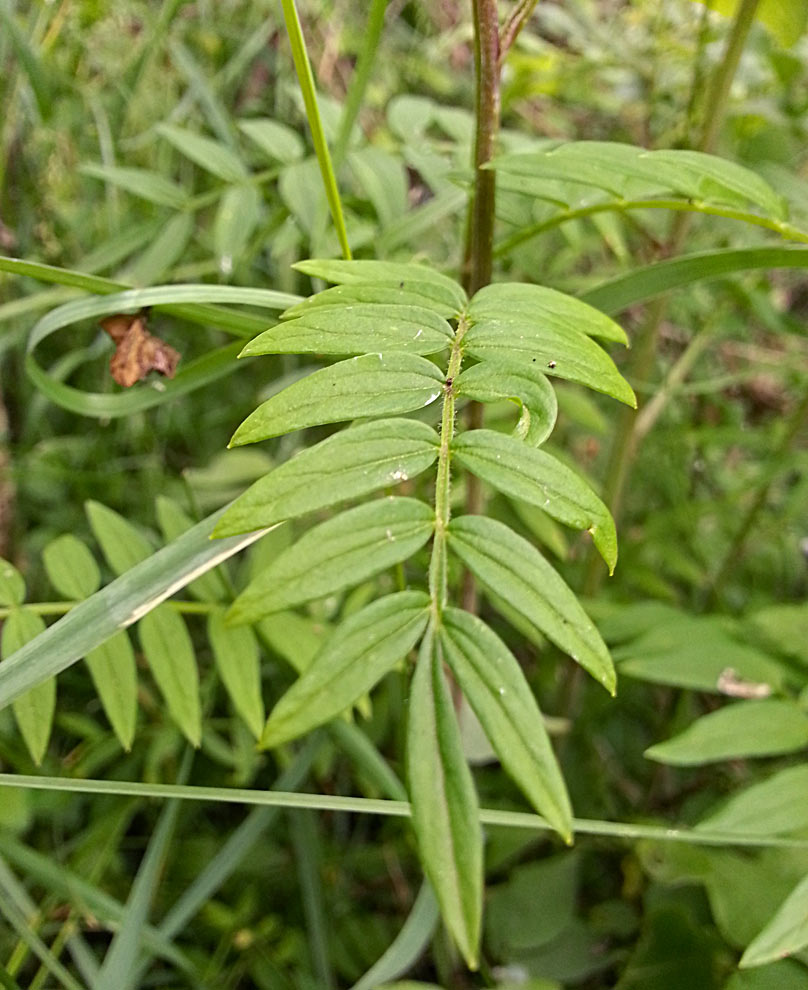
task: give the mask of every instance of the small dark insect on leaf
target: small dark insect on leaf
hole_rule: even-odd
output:
[[[556,361],[552,360],[548,363],[548,368],[553,369],[556,367]]]
[[[141,313],[136,315],[115,314],[100,321],[103,328],[110,336],[116,344],[116,349],[110,361],[110,369],[113,379],[123,387],[131,387],[153,370],[169,378],[173,378],[181,354],[150,333],[146,330],[145,315]]]

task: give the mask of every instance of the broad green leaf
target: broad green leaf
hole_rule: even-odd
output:
[[[456,314],[465,308],[467,297],[461,286],[453,280],[431,268],[424,265],[371,260],[349,261],[310,259],[296,263],[293,267],[305,274],[336,284],[365,283],[377,282],[397,285],[404,290],[410,281],[416,284],[428,282],[439,288],[441,301],[446,305],[453,306]]]
[[[248,174],[244,164],[235,152],[224,144],[209,138],[173,125],[163,123],[157,126],[157,131],[179,151],[206,171],[215,175],[226,182],[238,182],[246,178]]]
[[[791,893],[772,919],[746,949],[739,963],[739,967],[748,968],[760,966],[779,960],[796,953],[808,945],[808,876],[806,876]]]
[[[485,517],[467,515],[454,518],[449,525],[449,546],[474,575],[499,598],[507,602],[521,618],[567,653],[613,695],[616,682],[614,668],[607,649],[597,630],[578,602],[576,597],[555,571],[532,545],[501,522]]]
[[[423,640],[410,692],[406,758],[412,820],[423,868],[437,897],[443,919],[470,968],[476,968],[480,933],[483,885],[483,850],[477,798],[471,774],[463,755],[460,734],[450,693],[443,673],[441,649],[430,631]]]
[[[213,226],[213,244],[219,270],[225,278],[232,273],[235,264],[241,260],[250,239],[261,217],[262,200],[258,189],[255,185],[242,184],[233,186],[227,189],[220,202]]]
[[[799,833],[808,830],[808,763],[779,770],[766,780],[751,786],[731,797],[721,809],[700,821],[696,829],[769,835]]]
[[[89,501],[84,505],[93,534],[98,541],[105,559],[114,573],[120,575],[145,560],[153,554],[153,548],[139,531],[118,513],[104,505],[95,501]]]
[[[273,160],[288,164],[299,160],[304,155],[304,144],[302,138],[289,126],[280,122],[266,118],[255,118],[238,121],[238,126],[240,130]]]
[[[137,694],[138,688],[135,655],[128,635],[123,629],[88,653],[85,659],[106,715],[120,743],[126,751],[130,750],[135,733],[137,714]]]
[[[43,561],[49,580],[58,593],[72,600],[83,600],[97,591],[101,582],[101,575],[94,557],[86,545],[72,534],[65,534],[48,543],[43,552]]]
[[[24,579],[18,570],[7,560],[0,558],[0,606],[14,606],[22,604],[25,598],[26,587]]]
[[[775,650],[796,661],[804,667],[808,667],[808,601],[796,604],[774,604],[758,610],[748,617],[748,623],[756,637],[760,637]]]
[[[306,670],[331,634],[332,628],[328,623],[310,618],[291,611],[283,611],[267,616],[254,626],[262,641],[276,654],[285,660],[300,675]]]
[[[588,530],[592,534],[595,545],[613,573],[617,558],[617,542],[615,525],[607,508],[586,483],[573,471],[550,454],[530,446],[521,440],[489,430],[472,430],[459,435],[452,441],[452,456],[471,472],[500,491],[539,507],[552,517],[573,528]]]
[[[235,709],[245,722],[256,739],[260,738],[265,716],[265,711],[262,697],[259,652],[254,632],[250,626],[231,627],[224,623],[224,608],[210,613],[208,620],[208,635],[219,674]]]
[[[722,760],[769,756],[798,751],[808,745],[808,716],[792,701],[768,699],[757,701],[745,701],[727,706],[700,718],[683,732],[669,740],[651,747],[645,753],[646,757],[668,765],[695,766]]]
[[[141,645],[155,680],[168,706],[170,714],[191,744],[198,747],[201,741],[201,714],[199,694],[199,681],[193,644],[184,621],[179,614],[166,605],[160,605],[141,618],[138,629]]]
[[[805,967],[795,960],[784,960],[754,969],[737,970],[721,990],[808,990],[808,972]]]
[[[186,204],[187,196],[182,187],[158,173],[146,169],[88,163],[80,166],[79,171],[84,174],[107,182],[116,187],[124,189],[136,196],[157,204],[180,210]]]
[[[436,460],[440,441],[434,430],[421,422],[405,419],[388,419],[368,423],[337,433],[312,447],[305,449],[252,485],[228,510],[214,532],[215,538],[249,531],[324,508],[412,478],[430,466]]]
[[[383,597],[350,616],[336,630],[302,675],[280,700],[271,713],[261,740],[262,747],[274,747],[331,720],[372,689],[381,678],[407,655],[420,639],[428,619],[429,596],[420,591],[405,591]]]
[[[560,330],[584,334],[610,341],[628,344],[628,339],[623,329],[602,312],[576,298],[544,286],[521,283],[496,283],[484,287],[475,294],[468,307],[469,318],[475,323],[490,319],[503,319],[521,322],[548,324]]]
[[[308,531],[303,537],[276,558],[236,599],[228,615],[228,621],[235,623],[251,622],[266,615],[335,593],[352,586],[406,559],[427,542],[434,528],[434,516],[432,508],[417,499],[393,496],[350,509]]]
[[[314,309],[302,317],[281,323],[267,330],[245,345],[240,356],[287,353],[310,353],[336,355],[372,352],[399,351],[427,355],[443,351],[450,345],[453,332],[447,321],[430,310],[416,307],[376,304],[363,304],[322,310]]]
[[[156,513],[162,536],[167,543],[176,539],[193,527],[193,521],[173,499],[160,494],[156,501]],[[202,601],[211,603],[218,602],[230,597],[230,589],[220,571],[218,569],[209,571],[188,585],[188,591],[195,597]]]
[[[549,740],[541,713],[517,660],[497,635],[477,617],[454,607],[444,611],[440,640],[443,646],[443,654],[457,682],[478,718],[502,764],[540,815],[544,816],[568,843],[572,837],[572,813],[563,778]]]
[[[315,309],[321,310],[339,308],[347,304],[378,304],[425,308],[446,319],[453,319],[456,315],[458,308],[454,305],[447,305],[443,297],[441,287],[429,282],[416,282],[408,279],[403,288],[399,282],[355,282],[333,286],[309,297],[282,313],[284,319],[291,319],[305,315]]]
[[[239,426],[228,446],[234,446],[258,441],[312,426],[359,418],[385,416],[408,412],[427,406],[443,393],[444,375],[436,365],[426,359],[415,355],[392,352],[384,354],[365,354],[316,371],[275,394],[261,405]]]
[[[526,365],[511,361],[490,359],[467,368],[455,379],[454,386],[457,395],[483,402],[509,400],[518,404],[522,412],[513,434],[534,446],[539,446],[549,437],[555,425],[558,408],[555,392],[548,380],[532,363]]]
[[[40,766],[46,751],[51,732],[56,700],[56,683],[54,678],[49,678],[16,699],[13,705],[14,716],[26,746],[34,762]],[[45,630],[45,624],[41,616],[23,606],[12,608],[3,624],[0,650],[4,661],[10,656]]]
[[[585,334],[546,323],[490,318],[473,323],[463,338],[463,351],[480,360],[504,359],[525,365],[532,364],[542,373],[576,382],[614,397],[633,407],[637,407],[634,393],[607,353]]]

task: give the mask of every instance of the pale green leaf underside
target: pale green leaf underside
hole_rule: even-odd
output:
[[[595,390],[614,397],[632,407],[636,407],[636,399],[630,386],[619,372],[609,355],[585,334],[547,324],[505,319],[487,318],[471,326],[463,339],[463,351],[480,360],[503,358],[523,364],[534,364],[542,373],[585,385]]]
[[[100,585],[101,577],[97,563],[86,545],[72,534],[68,533],[55,539],[44,548],[43,561],[48,577],[55,590],[60,594],[71,600],[81,600],[95,593]]]
[[[531,363],[527,365],[494,357],[465,369],[454,381],[456,394],[484,403],[510,399],[521,407],[520,418],[514,430],[514,434],[534,446],[539,446],[549,437],[555,425],[558,409],[555,391],[546,377]]]
[[[591,532],[596,546],[612,573],[617,559],[617,540],[614,522],[607,508],[581,477],[550,454],[530,446],[518,439],[489,430],[473,430],[461,434],[452,442],[452,455],[468,470],[500,491],[539,507],[549,515],[568,526]]]
[[[771,920],[747,948],[738,964],[742,969],[765,965],[798,952],[808,945],[808,876],[806,876],[791,893]]]
[[[235,709],[244,721],[256,739],[260,738],[265,716],[261,687],[260,662],[258,646],[253,629],[248,626],[227,626],[224,620],[224,608],[210,613],[208,620],[208,637],[222,682]]]
[[[161,693],[166,700],[170,714],[188,740],[195,746],[199,746],[201,739],[201,714],[199,694],[199,681],[193,645],[183,618],[166,605],[160,605],[141,619],[138,628],[142,648]]]
[[[347,304],[374,304],[412,306],[428,309],[447,320],[457,316],[458,307],[454,304],[448,304],[442,287],[433,283],[407,280],[402,287],[400,282],[385,282],[353,283],[337,285],[312,295],[283,313],[283,319],[291,319],[305,315],[313,311],[337,308]]]
[[[298,680],[273,709],[261,739],[262,747],[272,747],[296,737],[330,720],[349,708],[366,693],[416,645],[427,623],[429,598],[424,592],[404,591],[381,598],[348,618],[337,629]]]
[[[430,355],[444,350],[451,344],[452,330],[446,321],[429,310],[417,307],[371,304],[360,304],[335,309],[313,310],[303,317],[283,322],[263,332],[244,347],[240,356],[287,353],[312,353],[334,355],[364,354],[369,352],[402,351],[413,354]]]
[[[483,883],[482,844],[477,798],[472,778],[463,754],[459,730],[450,694],[443,673],[439,648],[430,632],[424,639],[411,685],[407,742],[407,766],[413,825],[425,871],[439,902],[443,918],[469,966],[475,966],[480,933]]]
[[[128,752],[133,742],[136,728],[138,687],[135,655],[128,634],[123,629],[88,653],[85,659],[105,713],[122,747]]]
[[[344,430],[301,452],[255,483],[232,505],[214,531],[215,537],[247,532],[367,494],[382,487],[396,485],[426,470],[438,456],[439,438],[432,428],[418,421],[403,419],[387,419]]]
[[[367,354],[344,361],[315,372],[287,387],[260,405],[238,428],[229,445],[233,446],[254,442],[312,426],[365,417],[385,416],[408,412],[425,407],[441,395],[444,377],[438,367],[427,359],[411,354],[389,352]]]
[[[628,339],[623,328],[602,312],[576,298],[547,287],[522,283],[496,283],[484,287],[475,294],[468,307],[469,318],[474,324],[489,319],[503,319],[521,322],[545,323],[557,329],[599,338],[628,345]]]
[[[522,185],[522,191],[543,197],[542,180],[553,180],[597,188],[616,198],[637,199],[665,193],[692,199],[743,207],[752,202],[774,218],[785,218],[784,200],[759,176],[736,163],[694,151],[676,150],[649,151],[640,147],[617,143],[584,141],[566,143],[544,150],[500,156],[490,166],[504,175],[518,176],[536,185]]]
[[[303,537],[277,557],[238,597],[228,613],[228,622],[244,623],[348,588],[408,558],[427,542],[434,528],[434,514],[432,508],[416,499],[393,496],[350,509],[308,531]]]
[[[802,832],[808,829],[808,763],[781,770],[766,780],[751,786],[736,794],[718,811],[699,822],[697,829],[755,834],[776,835]]]
[[[566,652],[610,692],[614,693],[616,682],[614,668],[607,649],[594,625],[581,607],[576,597],[555,571],[529,542],[498,521],[481,516],[460,516],[449,524],[449,544],[451,549],[483,584],[504,601],[524,620]]]
[[[479,618],[459,609],[449,608],[443,613],[441,636],[445,657],[459,686],[476,714],[503,766],[516,782],[536,810],[569,842],[572,836],[572,811],[563,778],[549,740],[541,713],[517,660],[496,634]]]
[[[438,298],[444,305],[452,307],[454,313],[459,313],[466,306],[467,298],[461,286],[446,276],[424,265],[370,260],[348,261],[311,259],[296,263],[293,267],[306,274],[339,284],[366,283],[379,283],[398,286],[406,290],[412,282],[416,285],[427,283],[436,287],[440,294]]]
[[[34,687],[16,699],[13,704],[15,720],[34,764],[40,765],[47,749],[52,727],[56,701],[56,678],[51,678]],[[3,624],[0,648],[4,660],[46,630],[42,617],[23,606],[11,610]]]
[[[745,701],[730,705],[701,717],[684,731],[670,740],[651,747],[644,753],[648,758],[663,763],[682,766],[694,766],[722,760],[770,756],[798,751],[808,745],[808,715],[796,704],[788,700],[768,699],[757,701]]]

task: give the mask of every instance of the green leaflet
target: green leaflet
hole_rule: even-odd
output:
[[[245,722],[256,739],[260,738],[265,716],[261,687],[260,664],[258,646],[253,629],[248,626],[231,627],[225,624],[223,608],[210,613],[208,620],[208,635],[219,674],[235,709]]]
[[[78,167],[81,173],[101,180],[151,202],[178,210],[185,206],[188,196],[183,188],[159,173],[141,168],[114,166],[92,163],[88,163]]]
[[[293,267],[305,274],[338,284],[367,283],[378,283],[394,285],[406,290],[413,283],[418,286],[425,282],[435,287],[439,299],[444,305],[452,307],[456,315],[465,308],[467,297],[461,286],[453,280],[431,268],[424,265],[370,260],[352,261],[310,259],[296,263]]]
[[[162,123],[157,125],[157,131],[184,155],[200,167],[227,182],[238,182],[247,178],[248,172],[238,155],[224,144],[199,134],[170,124]]]
[[[543,286],[521,283],[496,283],[484,287],[475,294],[468,307],[468,316],[474,324],[489,319],[502,319],[545,324],[573,333],[578,333],[628,345],[628,339],[622,327],[602,312],[574,297]]]
[[[137,672],[134,652],[128,634],[121,630],[99,646],[89,652],[85,658],[96,690],[102,703],[106,715],[122,747],[129,752],[135,735],[137,712]]]
[[[452,455],[467,469],[497,489],[511,496],[533,504],[566,525],[591,532],[596,546],[612,573],[617,559],[617,540],[614,522],[607,508],[586,483],[572,470],[551,455],[528,445],[521,440],[489,430],[473,430],[459,435],[452,443]]]
[[[359,304],[336,308],[313,309],[303,317],[283,322],[263,332],[244,347],[239,356],[287,353],[310,353],[334,355],[360,354],[370,352],[399,351],[424,355],[434,354],[444,350],[450,345],[453,332],[447,321],[427,308],[378,304]]]
[[[442,287],[429,282],[418,282],[407,280],[404,288],[399,281],[389,282],[350,283],[335,286],[310,296],[282,313],[284,319],[291,319],[305,315],[316,309],[320,310],[340,307],[346,304],[374,304],[415,306],[428,309],[446,319],[453,319],[457,314],[457,306],[446,302]]]
[[[240,261],[255,229],[262,218],[263,210],[263,201],[258,188],[250,184],[240,184],[229,187],[222,196],[213,226],[213,247],[220,272],[226,277],[232,273],[235,264]]]
[[[450,694],[442,669],[442,649],[430,630],[423,641],[411,685],[407,739],[407,772],[412,811],[412,821],[424,869],[438,900],[443,918],[470,968],[476,967],[481,921],[483,879],[483,850],[477,798],[471,774],[463,754],[459,730]]]
[[[14,716],[26,746],[35,764],[40,765],[47,749],[51,731],[56,701],[56,678],[49,678],[16,699],[13,704]],[[12,608],[3,624],[0,642],[0,651],[4,660],[45,630],[45,623],[40,616],[24,606]]]
[[[272,747],[296,737],[330,720],[349,708],[366,693],[396,664],[401,661],[420,639],[428,619],[429,595],[416,591],[405,591],[383,597],[352,615],[340,625],[301,676],[273,709],[261,739],[262,747]]]
[[[161,494],[156,501],[157,518],[164,540],[168,543],[176,539],[193,527],[193,521],[174,500]],[[211,603],[218,602],[230,597],[230,588],[219,568],[209,571],[189,584],[188,590],[192,596],[202,601]]]
[[[365,417],[385,416],[408,412],[425,407],[441,395],[444,377],[439,368],[427,359],[409,354],[392,352],[387,354],[374,353],[352,358],[315,372],[285,388],[260,405],[238,428],[229,445],[234,446],[258,441],[312,426]]]
[[[502,358],[525,365],[534,364],[542,373],[579,383],[618,399],[630,406],[637,407],[634,393],[609,356],[593,340],[582,333],[548,323],[533,322],[528,320],[486,318],[471,325],[463,340],[464,351],[474,357],[483,360]]]
[[[804,799],[808,791],[808,763],[777,771],[770,777],[735,794],[716,812],[701,820],[696,827],[697,829],[765,835],[796,834],[808,830],[808,802]]]
[[[72,534],[64,534],[47,545],[43,552],[43,561],[49,580],[57,592],[69,599],[82,600],[88,597],[98,590],[101,580],[100,570],[90,550]]]
[[[752,700],[729,705],[703,716],[674,738],[651,747],[645,753],[646,757],[662,763],[680,766],[696,766],[721,760],[768,756],[798,751],[808,745],[808,716],[795,702],[776,699]]]
[[[13,606],[22,604],[25,598],[26,587],[24,579],[18,570],[7,560],[0,558],[0,606]]]
[[[138,631],[142,648],[156,682],[167,703],[170,714],[191,744],[198,747],[201,740],[201,716],[198,673],[192,641],[182,617],[166,605],[159,605],[140,619]]]
[[[505,525],[492,519],[476,516],[463,516],[452,519],[448,531],[450,548],[485,586],[510,605],[519,616],[566,652],[613,695],[616,683],[614,668],[607,649],[596,628],[581,607],[576,597],[555,571],[532,545]]]
[[[434,462],[438,454],[439,438],[432,428],[420,422],[406,419],[389,419],[368,423],[340,432],[313,446],[302,451],[255,483],[232,505],[214,531],[214,538],[246,532],[330,506],[406,480],[422,472]]]
[[[808,912],[805,907],[808,902],[808,876],[806,876],[791,893],[772,919],[748,946],[739,963],[739,968],[751,968],[773,962],[798,952],[808,944]]]
[[[479,618],[459,609],[447,608],[443,614],[440,635],[444,656],[465,696],[475,712],[503,766],[516,782],[539,814],[543,815],[568,843],[572,838],[572,813],[563,777],[552,749],[540,711],[517,660],[496,634]]]
[[[301,137],[289,126],[269,118],[252,118],[238,121],[238,126],[241,131],[272,159],[287,164],[297,161],[303,157],[305,148]]]
[[[88,501],[85,506],[87,516],[93,533],[99,544],[105,559],[114,573],[119,576],[151,556],[155,551],[139,531],[118,513],[104,505],[94,501]]]
[[[428,541],[434,526],[434,514],[431,507],[415,499],[392,496],[350,509],[308,531],[303,537],[277,557],[238,597],[228,613],[228,621],[232,623],[252,622],[262,617],[351,587],[397,563],[405,560]]]
[[[532,363],[524,364],[493,356],[489,359],[467,368],[455,379],[454,386],[457,395],[483,402],[491,402],[505,399],[517,403],[521,409],[520,418],[514,430],[514,434],[534,446],[539,446],[549,437],[555,425],[558,407],[554,389],[544,374]]]

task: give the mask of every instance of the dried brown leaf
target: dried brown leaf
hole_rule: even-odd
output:
[[[131,387],[153,370],[167,377],[172,378],[181,355],[159,338],[147,332],[144,314],[133,315],[115,314],[102,320],[101,325],[116,344],[116,350],[110,361],[110,371],[115,381],[123,387]]]

